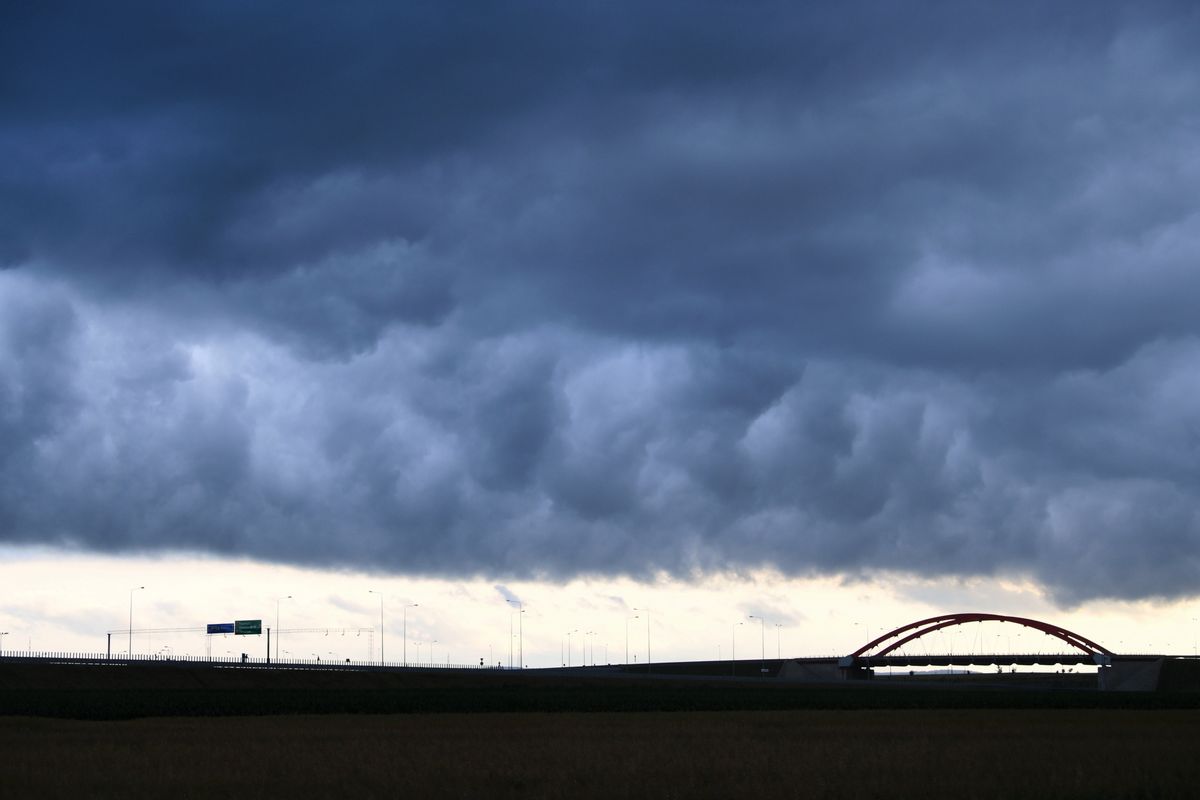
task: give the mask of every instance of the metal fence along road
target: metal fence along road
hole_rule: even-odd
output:
[[[46,651],[7,651],[0,656],[0,663],[72,664],[126,666],[133,665],[175,665],[250,668],[369,671],[466,670],[499,670],[508,668],[475,664],[396,662],[385,663],[347,660],[309,659],[280,659],[244,656],[163,656],[158,654],[108,657],[105,653],[91,653]]]

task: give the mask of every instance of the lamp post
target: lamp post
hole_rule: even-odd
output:
[[[635,615],[631,617],[627,616],[625,622],[625,664],[629,665],[629,621],[632,619],[639,619],[639,615]]]
[[[776,630],[777,634],[777,660],[781,660],[780,653],[780,631],[782,627],[782,623],[775,623],[774,626]]]
[[[403,658],[404,666],[407,666],[407,657],[406,653],[407,649],[407,609],[420,606],[415,603],[413,604],[405,604],[403,612],[403,629],[404,643],[402,648],[403,650]]]
[[[145,590],[144,586],[130,588],[129,597],[130,595],[129,606],[129,616],[128,649],[127,656],[131,658],[132,656],[132,631],[133,627],[132,622],[133,598],[133,592],[140,590]]]
[[[647,620],[647,653],[646,658],[647,672],[651,672],[651,662],[652,664],[650,639],[651,631],[651,609],[641,608],[642,609],[635,608],[634,610],[646,614]]]
[[[749,615],[748,619],[754,619],[756,618],[760,620],[760,677],[766,674],[765,664],[765,619],[761,616]]]
[[[277,610],[275,632],[276,639],[275,644],[275,654],[277,663],[279,659],[281,633],[280,626],[280,603],[282,599],[292,599],[292,596],[288,595],[288,596],[276,598],[277,606]]]
[[[429,650],[430,664],[430,668],[434,668],[434,647],[438,642],[438,640],[431,640]]]
[[[572,654],[571,649],[571,636],[579,631],[576,628],[575,630],[567,632],[567,666],[570,667],[571,665],[571,658]]]
[[[861,623],[857,621],[853,622],[853,626],[858,626],[862,625],[866,634],[868,644],[871,640],[870,631],[870,627],[868,623]]]
[[[736,678],[736,627],[743,625],[744,623],[739,621],[731,626],[731,676]]]
[[[518,652],[519,668],[524,670],[523,649],[523,617],[524,611],[522,601],[518,600],[506,599],[506,603],[511,604],[516,603],[519,615],[518,620]],[[511,647],[511,610],[510,608],[510,649]],[[510,669],[511,667],[511,651],[510,653]]]
[[[0,656],[3,652],[3,637],[10,634],[8,632],[0,632]]]
[[[380,666],[384,665],[384,600],[382,591],[369,590],[370,593],[379,595],[380,607]]]

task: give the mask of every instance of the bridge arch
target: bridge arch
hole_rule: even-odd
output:
[[[981,612],[967,612],[942,615],[914,622],[897,628],[878,637],[851,654],[851,658],[860,658],[869,654],[874,657],[884,656],[912,641],[935,631],[954,626],[986,621],[1010,622],[1031,628],[1059,639],[1088,655],[1114,655],[1111,651],[1096,642],[1059,626],[1029,618]],[[887,644],[882,650],[871,654],[872,649]]]

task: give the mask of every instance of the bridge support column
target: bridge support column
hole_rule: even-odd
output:
[[[1200,659],[1191,657],[1151,656],[1116,656],[1111,659],[1111,666],[1101,666],[1098,674],[1099,686],[1102,691],[1128,691],[1143,692],[1166,691],[1200,691]]]
[[[853,665],[848,667],[842,667],[840,670],[842,680],[869,680],[874,678],[874,670],[869,667]]]

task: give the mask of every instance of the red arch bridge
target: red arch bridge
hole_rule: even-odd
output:
[[[1076,665],[1109,666],[1115,654],[1096,642],[1059,626],[1034,619],[990,613],[971,612],[947,614],[913,622],[890,631],[872,640],[851,654],[839,659],[838,666],[850,673],[865,672],[875,667],[925,667],[1026,665],[1063,666]],[[1067,646],[1059,653],[1021,653],[977,652],[958,654],[915,654],[907,646],[928,635],[947,628],[982,622],[996,622],[1011,623],[1043,633],[1059,640]]]

